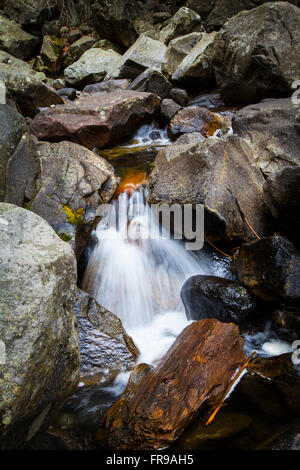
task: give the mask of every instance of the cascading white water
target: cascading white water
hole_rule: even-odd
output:
[[[122,193],[103,217],[96,230],[97,244],[90,259],[85,278],[85,288],[106,308],[118,315],[121,319],[125,328],[132,336],[141,352],[143,360],[152,362],[163,354],[173,342],[175,338],[188,323],[180,297],[181,286],[188,277],[197,274],[213,274],[210,268],[205,255],[201,254],[196,257],[192,252],[186,251],[184,245],[178,241],[167,239],[151,239],[147,238],[148,229],[150,221],[150,207],[147,201],[147,188],[141,187],[132,194]],[[114,210],[117,215],[117,227],[115,223]]]

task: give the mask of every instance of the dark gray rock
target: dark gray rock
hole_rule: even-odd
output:
[[[156,70],[147,69],[147,70],[138,76],[128,87],[128,89],[144,92],[154,93],[163,99],[168,98],[171,88],[172,90],[172,85],[162,73]]]

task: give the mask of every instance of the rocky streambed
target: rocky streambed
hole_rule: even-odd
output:
[[[33,2],[16,6],[0,1],[0,441],[3,449],[59,450],[122,449],[299,449],[299,332],[300,328],[299,167],[300,127],[296,80],[300,79],[299,45],[300,5],[295,2],[245,2],[243,8],[224,0],[215,0],[209,12],[200,2],[140,3],[133,0],[90,2],[74,1],[74,9],[57,1]],[[193,253],[186,250],[184,240],[153,240],[145,235],[150,219],[151,203],[182,206],[202,204],[204,208],[205,247]]]

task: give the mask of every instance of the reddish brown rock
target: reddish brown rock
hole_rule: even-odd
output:
[[[183,330],[173,345],[161,360],[160,364],[154,369],[148,371],[140,377],[140,365],[134,369],[126,389],[120,398],[107,413],[105,421],[106,426],[109,430],[109,445],[114,448],[121,449],[159,449],[170,445],[199,412],[216,404],[224,393],[228,384],[238,368],[245,359],[243,348],[243,340],[239,335],[238,327],[231,324],[222,323],[214,319],[206,319],[193,323]]]
[[[192,106],[179,110],[169,123],[168,129],[168,133],[170,138],[176,138],[185,133],[199,132],[205,137],[212,136],[216,130],[220,129],[222,126],[221,120],[213,113],[207,109],[196,106]]]
[[[65,140],[72,141],[80,144],[92,149],[96,147],[100,148],[109,146],[117,143],[130,136],[147,118],[151,117],[161,101],[159,97],[150,93],[144,93],[125,90],[118,90],[111,93],[97,93],[90,95],[83,95],[79,100],[50,108],[41,112],[36,116],[31,124],[31,131],[38,139],[53,142],[59,142]]]

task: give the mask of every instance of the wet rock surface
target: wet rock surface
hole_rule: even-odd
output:
[[[30,440],[53,408],[66,398],[78,381],[79,375],[79,345],[74,312],[74,306],[76,290],[76,260],[70,247],[61,240],[44,220],[31,212],[13,205],[0,203],[1,230],[0,245],[2,261],[0,265],[1,274],[0,279],[0,336],[5,345],[5,361],[0,366],[0,382],[1,404],[0,420],[2,448],[14,449],[20,447],[26,440]]]
[[[80,380],[86,385],[108,381],[115,377],[120,372],[132,369],[139,353],[130,336],[127,335],[119,318],[98,304],[92,297],[80,290],[78,290],[75,308],[79,332],[81,361],[80,368]]]
[[[40,140],[46,140],[54,142],[65,140],[73,141],[92,149],[96,147],[100,148],[110,146],[130,136],[139,126],[142,121],[152,116],[160,103],[160,98],[153,94],[136,92],[127,90],[118,90],[111,93],[96,93],[89,95],[82,95],[76,102],[50,108],[38,114],[31,124],[31,132]]]
[[[126,390],[117,402],[109,411],[106,416],[106,425],[110,432],[109,437],[109,444],[118,449],[158,449],[170,444],[190,422],[197,411],[201,410],[204,402],[208,405],[213,405],[222,394],[237,368],[244,361],[243,342],[238,333],[238,328],[229,324],[224,324],[212,319],[206,319],[194,323],[187,327],[183,331],[155,369],[151,370],[134,390]],[[214,341],[218,341],[218,350],[212,347]]]
[[[177,112],[175,117],[170,121],[168,128],[168,133],[170,137],[174,138],[178,137],[183,134],[188,133],[197,132],[201,133],[204,137],[208,137],[213,135],[215,131],[221,128],[222,126],[221,120],[215,114],[210,111],[200,107],[196,106],[192,106],[183,109]]]
[[[248,292],[242,284],[242,283],[213,276],[202,276],[193,276],[186,281],[181,290],[181,296],[188,319],[193,320],[199,320],[205,318],[215,318],[220,321],[225,322],[232,322],[238,325],[242,325],[249,322],[255,318],[257,314],[257,302]]]

